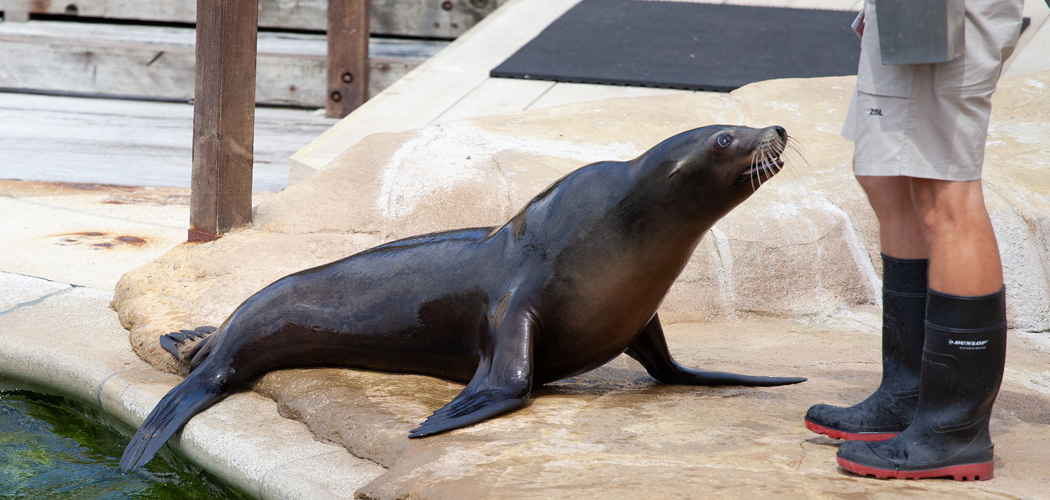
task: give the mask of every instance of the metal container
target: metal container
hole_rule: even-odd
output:
[[[963,53],[965,37],[964,29],[965,15],[964,0],[876,0],[876,6],[878,31],[883,64],[915,64],[938,63],[951,60]]]

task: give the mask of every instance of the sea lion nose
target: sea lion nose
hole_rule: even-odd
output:
[[[779,126],[774,126],[772,127],[777,134],[782,140],[786,140],[787,136],[786,130],[783,127]]]

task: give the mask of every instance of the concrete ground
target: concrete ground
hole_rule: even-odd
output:
[[[669,346],[680,361],[692,366],[757,374],[810,377],[808,383],[780,388],[700,388],[655,384],[634,361],[622,357],[594,372],[540,389],[528,408],[467,429],[429,439],[408,441],[407,431],[459,392],[459,385],[424,377],[329,369],[274,372],[255,384],[263,395],[280,395],[277,402],[250,392],[237,394],[192,421],[175,444],[186,455],[252,495],[263,498],[359,498],[730,498],[1048,498],[1050,447],[1050,345],[1042,335],[1011,331],[1006,378],[993,415],[992,430],[996,445],[996,479],[979,483],[882,481],[856,477],[837,468],[833,459],[838,442],[809,433],[801,424],[805,408],[817,402],[846,404],[861,399],[879,378],[878,308],[868,307],[820,319],[803,320],[744,317],[703,324],[681,323],[667,327]],[[156,371],[136,357],[109,303],[115,279],[180,240],[179,227],[143,229],[143,219],[176,220],[186,211],[184,203],[154,190],[98,187],[86,192],[69,186],[3,181],[0,198],[3,227],[25,226],[17,245],[5,245],[0,276],[0,375],[97,405],[131,425],[136,425],[179,377]],[[153,244],[97,246],[89,240],[70,245],[48,221],[70,219],[63,232],[94,232],[93,220],[106,220],[106,234],[148,236]],[[43,266],[40,255],[47,255],[52,265]],[[106,203],[120,195],[125,203]]]
[[[318,181],[280,195],[260,195],[262,224],[215,245],[214,255],[185,244],[187,190],[0,181],[0,379],[69,396],[100,407],[134,428],[180,377],[159,371],[161,356],[140,341],[132,342],[121,321],[136,317],[139,339],[155,339],[159,329],[185,327],[188,320],[225,316],[241,294],[256,290],[260,264],[272,273],[329,259],[376,240],[449,222],[428,219],[426,212],[477,218],[479,207],[496,207],[481,218],[498,219],[572,164],[633,154],[673,128],[724,112],[721,120],[762,125],[775,118],[800,137],[811,165],[793,165],[787,183],[767,185],[742,215],[705,239],[698,253],[737,255],[738,266],[688,269],[682,287],[700,292],[672,295],[666,303],[681,320],[667,327],[670,349],[686,365],[745,373],[810,377],[807,383],[781,388],[691,388],[656,385],[635,363],[622,357],[591,373],[538,390],[528,408],[470,428],[424,440],[407,440],[407,431],[454,396],[461,386],[431,378],[331,369],[274,372],[192,420],[172,446],[224,480],[259,498],[642,498],[1050,498],[1050,345],[1045,334],[1011,331],[1006,378],[991,422],[996,448],[996,479],[977,483],[880,481],[852,476],[834,466],[836,442],[807,432],[801,424],[806,407],[817,402],[848,404],[860,400],[879,380],[879,333],[872,228],[856,186],[836,191],[848,162],[848,146],[816,137],[837,132],[848,90],[837,84],[821,91],[829,114],[816,122],[777,92],[753,92],[747,113],[736,95],[677,100],[677,92],[617,91],[616,96],[663,94],[667,100],[609,101],[569,110],[590,120],[563,139],[550,124],[566,121],[555,110],[532,137],[506,139],[543,112],[464,124],[461,118],[612,97],[588,86],[528,82],[529,89],[488,79],[469,45],[483,46],[510,21],[491,15],[489,34],[469,37],[299,152],[292,181],[330,163],[368,161],[378,165],[377,186],[363,186],[363,205],[324,206],[345,186],[331,169]],[[1018,80],[1006,90],[989,149],[992,209],[1004,239],[1014,317],[1033,331],[1046,326],[1045,275],[1048,234],[1045,140],[1048,128],[1043,95],[1050,75]],[[532,169],[499,195],[497,205],[448,206],[419,195],[428,189],[480,190],[459,177],[420,184],[409,174],[435,158],[460,158],[478,150],[494,166]],[[1042,1],[1030,1],[1034,24],[1024,56],[1007,71],[1022,76],[1046,61],[1032,49],[1049,41]],[[784,257],[817,255],[814,269],[775,278],[792,290],[761,286]],[[521,26],[537,31],[574,1],[533,1],[533,14],[548,11]],[[118,315],[110,308],[117,282],[131,272],[135,288]],[[380,186],[386,191],[383,219],[360,218]],[[414,129],[440,123],[428,131],[372,136],[365,149],[343,153],[372,132]],[[486,50],[511,51],[529,37],[515,32]],[[400,151],[404,175],[384,178],[388,156]],[[607,126],[648,113],[650,120],[626,131]],[[786,297],[781,303],[745,299],[764,291]],[[473,174],[489,167],[479,161],[454,171]],[[533,96],[521,102],[500,101],[507,94]],[[167,300],[161,313],[150,304],[155,296]],[[782,94],[815,94],[788,87]],[[843,261],[857,268],[840,272]]]
[[[748,86],[729,95],[674,95],[610,100],[461,121],[405,133],[373,135],[335,160],[331,166],[257,206],[253,226],[206,245],[183,246],[128,274],[118,284],[114,303],[139,355],[161,370],[177,370],[155,340],[167,330],[220,322],[243,299],[276,278],[386,240],[441,229],[502,223],[552,180],[594,158],[628,158],[688,125],[731,121],[759,126],[776,119],[797,141],[805,159],[789,156],[787,168],[714,226],[661,307],[673,354],[686,365],[745,373],[810,377],[807,383],[781,388],[693,388],[656,385],[637,365],[622,358],[590,374],[539,389],[528,408],[462,430],[422,440],[407,440],[407,432],[462,390],[459,385],[431,378],[336,369],[290,370],[264,375],[254,388],[277,401],[281,414],[306,423],[316,437],[342,445],[353,454],[386,468],[386,472],[357,490],[359,498],[562,498],[649,497],[890,498],[916,495],[925,498],[1045,498],[1050,392],[1046,289],[1048,161],[1034,135],[1048,131],[1045,91],[1050,72],[1001,81],[988,148],[986,192],[1006,266],[1011,322],[1017,329],[1011,335],[1006,379],[991,425],[997,448],[997,478],[969,485],[947,481],[891,482],[854,477],[835,466],[836,442],[808,433],[801,423],[807,407],[818,402],[845,404],[860,401],[879,381],[879,345],[877,228],[849,169],[850,144],[837,135],[853,87],[850,78],[772,81]]]
[[[1048,498],[1050,452],[1050,346],[1044,333],[1011,332],[1006,379],[991,422],[997,455],[996,479],[977,483],[880,481],[852,476],[834,465],[837,442],[809,433],[801,424],[806,407],[817,402],[847,404],[863,398],[879,378],[879,319],[867,296],[808,314],[763,314],[747,283],[777,283],[758,262],[797,266],[790,255],[822,255],[820,282],[808,283],[804,268],[792,267],[790,279],[813,295],[835,292],[831,274],[861,275],[840,266],[868,259],[872,229],[854,200],[837,156],[847,154],[828,124],[803,113],[785,124],[806,148],[808,165],[797,161],[726,220],[698,252],[721,248],[740,258],[716,283],[702,267],[682,280],[701,294],[681,294],[664,305],[680,320],[666,327],[673,354],[685,365],[744,373],[810,377],[806,383],[781,388],[700,388],[657,385],[634,363],[622,357],[594,372],[539,389],[528,408],[472,427],[425,440],[407,440],[407,431],[453,397],[461,386],[433,378],[333,369],[279,371],[260,378],[253,392],[241,392],[193,419],[172,446],[223,479],[260,498],[586,498],[663,496],[687,498]],[[338,224],[364,224],[367,219],[315,217],[312,210],[353,214],[373,205],[376,192],[352,196],[364,206],[339,204],[347,182],[371,190],[354,168],[370,165],[381,179],[388,159],[415,135],[390,133],[360,147],[337,168],[263,201],[257,208],[258,226],[205,245],[184,245],[185,191],[22,182],[0,182],[0,222],[11,230],[0,266],[0,376],[18,384],[58,392],[98,406],[134,428],[179,378],[143,363],[110,305],[115,283],[123,275],[121,319],[148,317],[154,326],[138,327],[138,338],[157,338],[152,328],[184,328],[180,309],[209,309],[221,317],[260,270],[326,259],[363,241]],[[655,137],[706,112],[737,114],[737,104],[762,117],[771,109],[818,109],[790,105],[797,96],[823,96],[833,112],[825,121],[840,121],[844,82],[815,80],[765,84],[719,99],[668,96],[605,102],[444,127],[439,138],[412,153],[431,160],[461,157],[470,150],[481,161],[491,155],[498,167],[519,172],[517,189],[524,190],[574,161],[545,158],[530,149],[562,144],[530,138],[530,134],[561,135],[560,126],[591,131],[547,154],[593,156],[620,137]],[[1047,167],[1029,136],[1045,128],[1039,93],[1050,75],[1004,83],[999,109],[1009,112],[995,122],[994,166],[989,173],[1005,242],[1034,240],[1040,259],[1045,212],[1037,208],[1046,184],[1037,174]],[[433,223],[425,196],[415,205],[388,204],[388,237]],[[817,194],[849,210],[850,230],[811,211],[784,218],[790,207]],[[639,130],[605,129],[599,124],[613,116],[633,116]],[[1013,314],[1039,321],[1039,306],[1019,297]],[[173,316],[151,302],[209,289],[214,291],[168,303]],[[1035,233],[1013,233],[1007,215],[1016,213]],[[852,237],[860,248],[852,257],[832,247]],[[415,157],[401,154],[405,182],[412,179]],[[497,135],[512,125],[521,141],[508,145]],[[710,288],[736,290],[734,300],[702,293]],[[784,247],[775,244],[795,233],[808,236]],[[143,350],[155,367],[161,357]],[[708,321],[687,320],[702,311]]]
[[[834,456],[840,442],[813,434],[802,426],[802,415],[814,403],[852,404],[864,398],[879,381],[879,321],[873,309],[815,322],[748,318],[705,324],[677,324],[667,329],[669,348],[684,365],[755,374],[810,377],[804,384],[777,388],[700,388],[656,384],[637,363],[624,356],[595,371],[536,391],[532,404],[523,410],[456,432],[423,440],[406,441],[405,433],[460,391],[460,386],[429,378],[336,370],[274,373],[263,378],[256,388],[265,394],[296,392],[296,397],[277,398],[283,413],[306,422],[318,436],[345,444],[356,456],[367,457],[389,467],[389,471],[358,491],[361,498],[720,498],[835,499],[860,498],[1047,498],[1050,427],[1047,353],[1040,337],[1015,332],[1011,337],[1009,369],[993,415],[992,431],[996,445],[996,479],[980,483],[885,481],[858,477],[837,468]]]

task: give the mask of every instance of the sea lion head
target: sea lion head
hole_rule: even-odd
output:
[[[685,202],[685,198],[695,198],[709,209],[723,208],[727,211],[747,198],[785,166],[780,157],[787,146],[789,139],[786,130],[778,125],[760,129],[738,126],[714,125],[686,131],[664,141],[639,158],[645,166],[647,176],[654,180],[661,179],[677,202]]]
[[[783,168],[784,164],[780,157],[787,145],[788,137],[786,130],[778,125],[759,129],[737,126],[714,125],[685,132],[666,141],[668,157],[676,158],[675,163],[666,166],[669,179],[679,175],[690,177],[703,177],[708,181],[727,188],[754,192],[764,182],[771,178]]]
[[[749,197],[763,184],[779,172],[785,166],[780,157],[789,143],[789,136],[783,127],[774,126],[758,129],[740,126],[713,125],[683,132],[663,141],[632,162],[638,168],[637,173],[644,179],[638,186],[644,186],[642,204],[662,206],[665,211],[680,214],[679,222],[692,221],[705,226],[712,224]]]

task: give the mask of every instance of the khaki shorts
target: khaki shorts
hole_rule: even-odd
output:
[[[844,137],[855,142],[854,167],[856,175],[875,176],[903,176],[958,181],[980,180],[991,107],[991,99],[1001,72],[1003,61],[1012,53],[1020,32],[1023,0],[965,0],[965,53],[946,63],[911,65],[882,65],[879,46],[875,0],[865,2],[865,27],[858,71],[857,86],[842,131]]]

